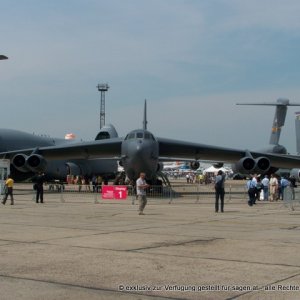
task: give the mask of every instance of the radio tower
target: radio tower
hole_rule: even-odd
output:
[[[108,91],[109,87],[107,83],[105,84],[99,84],[97,85],[98,91],[102,92],[101,93],[100,106],[100,131],[105,124],[105,92]]]

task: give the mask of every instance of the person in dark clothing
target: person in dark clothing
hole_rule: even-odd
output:
[[[261,181],[260,177],[257,177],[256,180],[257,180],[255,190],[255,200],[260,201],[260,198],[261,192],[263,189],[263,185]],[[256,204],[256,202],[255,202],[252,204]]]
[[[250,176],[249,180],[247,182],[247,189],[249,198],[248,203],[249,206],[253,206],[254,203],[255,205],[256,195],[256,183],[257,183],[254,177],[252,176]]]
[[[40,199],[40,203],[44,203],[43,195],[44,193],[43,185],[45,181],[45,175],[43,173],[39,173],[36,177],[35,179],[36,197],[36,204],[37,202],[38,204]]]
[[[224,210],[224,201],[225,191],[224,187],[225,175],[221,169],[220,171],[219,169],[218,174],[215,179],[215,212],[218,212],[219,210],[219,200],[220,198],[221,211],[223,214]]]

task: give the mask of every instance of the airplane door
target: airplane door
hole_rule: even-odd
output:
[[[4,193],[4,189],[5,181],[7,177],[7,176],[10,172],[10,161],[6,159],[2,159],[1,161],[0,159],[0,194],[2,194]]]

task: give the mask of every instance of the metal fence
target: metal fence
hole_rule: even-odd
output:
[[[293,211],[298,207],[300,208],[300,191],[297,191],[299,190],[292,187],[288,186],[285,189],[284,187],[283,197],[283,201],[284,205]]]
[[[151,186],[147,191],[147,197],[149,200],[154,199],[159,199],[164,201],[167,203],[172,203],[178,200],[190,201],[197,203],[214,202],[215,197],[215,193],[213,185],[191,184],[174,184],[170,187],[162,186]],[[80,185],[47,184],[44,189],[45,198],[52,201],[68,202],[77,201],[100,203],[105,201],[102,193],[104,186]],[[247,202],[248,196],[244,182],[240,184],[228,184],[225,189],[225,202]],[[287,187],[284,192],[283,199],[284,206],[294,210],[298,205],[300,208],[300,190]],[[32,184],[15,184],[14,193],[16,196],[21,195],[27,199],[35,200],[35,193]],[[136,192],[133,186],[126,186],[126,200],[134,204],[136,200]],[[115,187],[110,185],[109,187]]]

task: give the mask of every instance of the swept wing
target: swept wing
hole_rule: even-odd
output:
[[[11,151],[0,153],[0,157],[12,159],[14,155],[22,153],[28,155],[34,154],[38,154],[43,156],[47,159],[51,160],[52,159],[83,159],[106,158],[114,158],[118,159],[120,155],[121,149],[122,138],[111,138],[113,139],[100,140],[85,142],[74,143],[69,145],[42,147],[23,149]]]
[[[137,179],[139,172],[146,172],[148,178],[154,178],[160,164],[164,159],[177,157],[182,159],[222,161],[232,163],[238,163],[250,172],[256,169],[267,170],[270,166],[280,168],[291,168],[300,167],[300,158],[296,156],[286,155],[280,155],[221,147],[164,138],[156,138],[149,132],[145,130],[135,130],[127,135],[126,139],[116,138],[96,141],[75,143],[70,145],[52,146],[20,150],[0,153],[0,157],[14,159],[17,154],[28,155],[28,162],[34,164],[36,160],[41,160],[41,158],[48,160],[55,159],[95,159],[93,158],[113,159],[121,161],[127,174],[130,179]]]
[[[162,161],[165,157],[188,158],[190,159],[201,160],[222,161],[230,163],[235,163],[241,159],[247,157],[251,157],[255,159],[261,157],[265,157],[269,159],[272,165],[272,166],[280,168],[284,167],[287,168],[291,168],[296,165],[300,165],[300,157],[291,155],[281,155],[262,152],[251,151],[247,150],[241,150],[230,148],[187,142],[182,141],[163,138],[156,138],[159,144],[159,148],[160,158]]]

